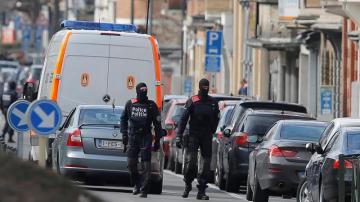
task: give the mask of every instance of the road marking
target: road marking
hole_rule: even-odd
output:
[[[238,199],[247,201],[246,200],[246,198],[244,196],[233,193],[230,193],[219,189],[216,185],[210,184],[208,184],[208,188],[209,187],[216,190],[220,191],[227,194],[232,197]],[[183,175],[177,174],[174,173],[168,170],[164,170],[164,173],[166,173],[174,176],[179,178],[183,178]]]
[[[27,124],[25,118],[25,113],[24,113],[18,109],[16,107],[13,111],[13,114],[19,118],[20,118],[20,121],[17,126],[19,127]]]
[[[37,126],[40,128],[54,128],[55,126],[55,111],[52,111],[48,116],[40,107],[36,107],[34,111],[35,111],[38,116],[42,119],[42,122]]]

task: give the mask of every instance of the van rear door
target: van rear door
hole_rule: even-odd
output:
[[[148,95],[149,99],[155,100],[155,72],[153,64],[152,51],[150,43],[147,38],[124,36],[111,36],[110,54],[109,61],[108,90],[109,95],[115,100],[116,105],[125,105],[127,100],[136,96],[136,92],[135,88],[137,83],[144,82],[148,85]]]
[[[104,97],[107,91],[108,67],[109,63],[108,62],[110,37],[108,36],[93,34],[80,34],[74,33],[70,38],[67,46],[61,75],[57,101],[64,114],[66,114],[73,108],[81,104],[104,104]]]

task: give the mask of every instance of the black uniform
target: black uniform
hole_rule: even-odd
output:
[[[17,100],[18,96],[17,92],[16,91],[16,83],[12,81],[8,82],[9,86],[8,90],[3,93],[2,98],[2,104],[1,109],[5,117],[5,125],[2,132],[2,137],[4,138],[7,132],[9,135],[9,142],[14,142],[13,138],[14,132],[14,130],[10,127],[8,122],[7,119],[7,113],[10,106]]]
[[[181,119],[178,131],[177,142],[179,148],[182,144],[185,149],[185,162],[184,179],[186,186],[183,196],[185,198],[187,197],[191,189],[191,184],[196,176],[197,170],[197,164],[198,148],[200,148],[201,154],[204,160],[202,167],[198,176],[198,187],[199,191],[197,197],[199,199],[209,200],[205,193],[206,186],[209,175],[212,151],[212,135],[216,130],[219,119],[219,110],[217,101],[210,96],[208,96],[209,83],[207,79],[202,79],[199,84],[199,94],[192,97],[186,102],[185,111]],[[189,126],[189,135],[182,136],[188,122],[190,117]]]
[[[154,150],[157,151],[160,146],[160,138],[162,137],[161,118],[158,108],[154,101],[148,100],[147,95],[147,88],[145,83],[141,83],[136,86],[137,94],[137,98],[130,99],[126,104],[125,109],[121,117],[121,131],[123,135],[123,142],[126,146],[129,142],[128,161],[128,165],[131,176],[132,182],[135,185],[133,193],[137,194],[141,192],[141,197],[147,197],[148,185],[150,178],[151,160],[152,138],[152,124],[155,128],[155,135]],[[143,170],[142,175],[140,178],[138,171],[138,161],[139,153],[140,153],[144,171]]]

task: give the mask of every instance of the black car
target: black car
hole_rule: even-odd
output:
[[[246,183],[248,172],[249,155],[259,143],[247,141],[251,138],[262,138],[270,127],[279,120],[290,119],[311,119],[307,114],[274,110],[260,110],[248,109],[232,129],[228,128],[224,130],[222,139],[221,139],[218,151],[218,160],[217,171],[220,189],[224,189],[231,192],[236,192],[239,190],[239,186]]]
[[[313,154],[306,168],[304,181],[300,184],[297,195],[298,201],[310,201],[314,202],[337,201],[338,195],[338,180],[339,158],[340,154],[360,154],[360,119],[353,119],[343,118],[333,120],[325,130],[321,136],[319,143],[310,143],[306,146],[308,151],[309,151]],[[345,178],[346,192],[348,196],[351,190],[352,170],[352,165],[350,161],[345,161],[345,169],[346,167]]]
[[[310,142],[314,143],[319,141],[320,136],[327,125],[326,122],[294,120],[284,120],[276,123],[267,133],[265,137],[258,139],[257,135],[252,138],[248,137],[248,142],[256,143],[261,142],[249,156],[249,168],[247,182],[247,200],[257,202],[267,202],[269,197],[272,193],[289,196],[295,195],[299,183],[303,177],[306,165],[311,157],[310,153],[306,151],[306,144]]]

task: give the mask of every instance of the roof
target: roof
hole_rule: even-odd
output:
[[[32,64],[31,69],[42,69],[43,67],[43,65],[33,65]]]
[[[179,104],[185,104],[187,100],[188,99],[172,99],[174,100],[170,100],[170,102],[176,104],[174,105]]]
[[[356,126],[360,126],[360,119],[348,118],[336,118],[338,119],[334,119],[332,122],[340,127]]]
[[[188,96],[182,95],[165,95],[163,99],[165,101],[175,99],[188,99]]]
[[[133,37],[142,38],[149,38],[150,36],[151,35],[143,34],[128,32],[121,32],[111,31],[93,30],[77,30],[73,29],[69,30],[68,29],[64,29],[59,32],[65,31],[69,31],[74,34],[89,34],[98,35],[100,33],[112,34],[117,35]]]
[[[293,116],[304,117],[311,118],[310,115],[302,113],[300,113],[289,111],[272,110],[258,110],[248,109],[248,112],[249,110],[251,114],[260,115],[276,115]]]
[[[320,124],[327,125],[328,123],[326,122],[314,120],[295,120],[291,119],[293,120],[283,120],[279,121],[279,123],[288,124]]]
[[[307,111],[306,107],[303,106],[298,104],[281,102],[263,101],[246,101],[242,102],[239,102],[238,104],[245,108],[260,109],[268,109],[279,110],[295,112],[302,113],[307,113]]]

